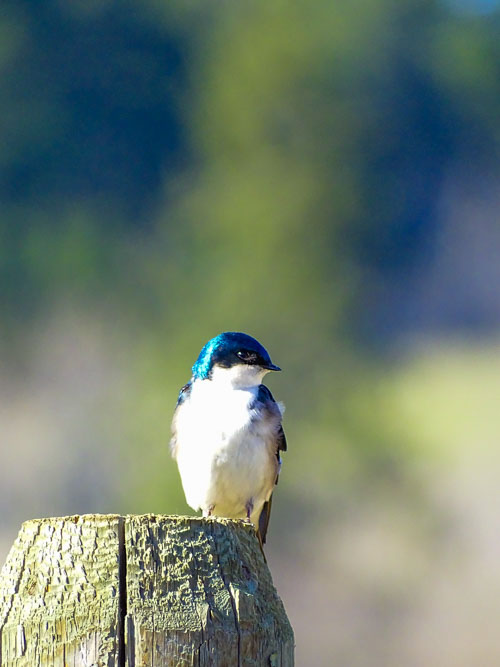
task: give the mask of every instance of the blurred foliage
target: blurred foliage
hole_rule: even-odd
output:
[[[429,636],[417,626],[433,612],[448,622],[458,596],[469,599],[454,554],[471,548],[459,531],[478,526],[476,541],[494,553],[495,543],[471,512],[498,480],[486,478],[484,468],[498,469],[497,347],[481,351],[451,342],[427,344],[430,337],[498,334],[500,118],[500,9],[494,0],[392,0],[237,2],[94,0],[2,0],[0,16],[0,417],[5,427],[0,474],[0,526],[36,515],[89,511],[188,512],[166,445],[176,395],[204,341],[223,330],[244,330],[260,339],[284,372],[268,379],[271,390],[286,404],[285,427],[290,445],[273,508],[280,589],[294,582],[290,598],[302,632],[303,656],[336,654],[344,664],[411,664],[467,665],[499,652],[485,643],[477,653],[451,640],[448,663],[441,655],[443,632],[439,637],[439,660],[428,659]],[[478,602],[466,623],[472,627],[496,616]],[[470,559],[470,574],[486,571],[479,556]],[[440,589],[443,574],[452,572],[448,591]],[[353,608],[352,628],[346,630],[345,609]],[[308,596],[294,587],[305,577]],[[454,637],[467,635],[456,621]]]
[[[198,284],[205,287],[199,300],[216,321],[229,309],[257,311],[265,322],[278,302],[283,325],[294,330],[300,320],[307,332],[320,325],[323,338],[344,323],[338,309],[348,308],[351,316],[369,291],[362,279],[385,273],[404,281],[409,270],[430,252],[436,231],[436,204],[444,177],[460,163],[470,170],[498,169],[499,117],[499,78],[498,14],[464,16],[436,1],[364,0],[347,4],[316,2],[224,4],[106,2],[5,0],[0,19],[0,79],[3,92],[0,113],[0,192],[2,199],[0,274],[5,290],[4,313],[31,311],[77,282],[94,296],[95,286],[90,274],[119,291],[133,309],[142,307],[142,289],[135,291],[123,275],[123,256],[136,281],[157,292],[161,302],[146,304],[161,313],[172,301],[177,313],[177,290],[196,299]],[[74,265],[69,247],[77,234],[84,248]],[[157,267],[143,273],[156,256]]]
[[[159,458],[158,441],[169,436],[150,425],[160,423],[189,372],[186,364],[206,340],[224,328],[246,330],[263,340],[293,381],[280,386],[293,425],[330,473],[342,477],[350,468],[391,471],[409,448],[408,436],[394,428],[391,406],[361,345],[393,337],[389,324],[371,319],[374,295],[383,281],[403,286],[431,260],[440,229],[439,204],[444,181],[458,169],[498,175],[500,72],[497,11],[486,16],[461,14],[436,0],[363,0],[350,3],[265,3],[108,2],[4,0],[0,21],[0,146],[0,190],[5,210],[0,222],[0,280],[2,284],[2,333],[17,341],[22,328],[63,301],[97,313],[115,323],[113,332],[127,351],[130,384],[140,388],[123,396],[128,440],[148,449],[143,476],[151,475],[151,459]],[[161,464],[143,505],[158,497],[165,466]]]

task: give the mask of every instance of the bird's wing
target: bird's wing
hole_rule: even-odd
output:
[[[260,542],[264,544],[266,540],[266,536],[269,523],[272,501],[272,493],[268,501],[265,502],[259,518],[257,531]],[[275,400],[270,390],[264,385],[259,386],[258,400],[262,402],[270,413],[274,415],[281,414],[281,410]],[[280,451],[287,451],[287,443],[285,434],[282,426],[280,422],[274,443],[277,460],[277,472],[275,482],[277,485],[281,464],[281,460]]]
[[[173,459],[176,460],[177,454],[177,418],[180,408],[186,399],[188,398],[191,391],[192,383],[190,381],[180,389],[175,410],[173,416],[171,430],[170,451]]]

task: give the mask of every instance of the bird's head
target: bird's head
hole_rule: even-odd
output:
[[[260,384],[265,374],[270,371],[280,371],[279,367],[273,364],[267,351],[257,340],[246,334],[239,332],[224,332],[207,342],[202,349],[192,369],[194,379],[225,380],[236,386],[250,386]]]

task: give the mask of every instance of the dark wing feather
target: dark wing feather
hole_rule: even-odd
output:
[[[272,494],[268,501],[265,502],[263,508],[259,517],[257,532],[259,540],[262,545],[266,543],[266,538],[270,517],[272,501]]]
[[[259,540],[263,545],[266,541],[266,538],[270,517],[272,502],[272,493],[269,500],[265,502],[259,518],[257,531]],[[287,451],[287,443],[285,434],[282,425],[280,424],[276,437],[276,456],[279,464],[281,464],[280,451]],[[260,385],[259,388],[258,400],[262,401],[263,403],[271,401],[272,403],[276,404],[271,392],[265,385]],[[276,476],[275,484],[278,484],[279,472]]]
[[[170,442],[170,451],[173,459],[176,460],[177,450],[177,442],[176,419],[178,412],[179,408],[190,394],[192,385],[190,381],[180,389],[175,410],[173,416],[171,429],[172,435]]]
[[[278,434],[278,447],[279,451],[286,451],[287,449],[287,443],[285,434],[283,429],[281,425]]]

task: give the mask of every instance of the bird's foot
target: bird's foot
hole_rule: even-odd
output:
[[[215,506],[215,504],[211,504],[207,509],[203,509],[203,516],[204,518],[212,516]]]
[[[249,500],[246,504],[245,506],[246,512],[246,521],[250,523],[251,523],[251,513],[252,515],[254,505],[253,500]]]

